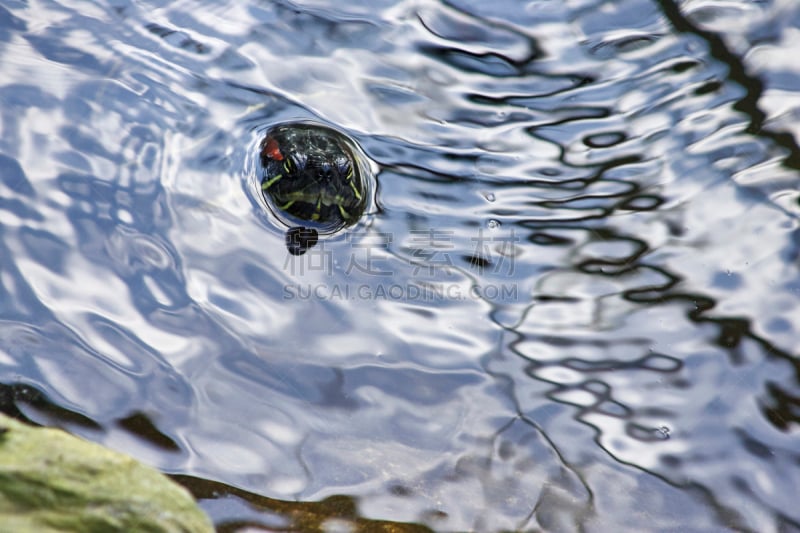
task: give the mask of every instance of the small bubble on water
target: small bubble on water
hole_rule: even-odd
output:
[[[500,222],[494,219],[490,219],[487,223],[487,227],[490,229],[496,229],[500,227]]]
[[[124,209],[119,209],[117,212],[117,217],[122,223],[130,225],[134,222],[134,218],[130,212]]]
[[[490,192],[485,192],[484,195],[485,199],[490,202],[494,202],[496,199],[496,197],[494,193]]]

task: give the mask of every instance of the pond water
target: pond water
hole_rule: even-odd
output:
[[[800,6],[795,0],[697,0],[297,1],[3,0],[0,11],[0,372],[5,407],[41,424],[59,426],[137,457],[191,486],[220,529],[286,530],[303,511],[317,516],[323,530],[576,531],[800,531],[800,234],[799,230]],[[362,147],[376,173],[375,203],[359,224],[297,256],[287,253],[284,226],[271,215],[259,191],[258,145],[267,127],[287,120],[315,120],[346,132]]]

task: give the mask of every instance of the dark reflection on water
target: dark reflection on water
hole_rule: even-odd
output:
[[[226,2],[12,3],[0,8],[0,378],[3,409],[42,424],[58,425],[138,457],[183,480],[221,528],[407,530],[785,531],[800,528],[797,505],[800,413],[797,126],[798,71],[792,60],[800,9],[790,0],[757,3],[652,1],[496,2]],[[358,225],[294,254],[283,227],[271,218],[258,189],[257,143],[272,123],[305,119],[322,121],[350,134],[373,160],[378,180],[377,206]]]

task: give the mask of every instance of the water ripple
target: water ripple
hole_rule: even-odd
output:
[[[356,499],[361,516],[421,523],[439,530],[787,530],[800,523],[793,497],[797,487],[798,335],[797,69],[791,61],[799,12],[792,0],[748,4],[715,1],[519,2],[306,2],[98,2],[79,6],[50,0],[40,5],[11,2],[0,9],[0,309],[0,375],[17,412],[125,450],[165,470],[287,500]],[[258,189],[257,145],[270,124],[312,118],[345,130],[365,149],[378,176],[377,203],[362,223],[297,257],[286,254],[284,228],[269,215]],[[247,506],[241,516],[267,524],[276,514]],[[26,399],[20,390],[50,398],[56,410]],[[206,502],[218,522],[234,511]]]

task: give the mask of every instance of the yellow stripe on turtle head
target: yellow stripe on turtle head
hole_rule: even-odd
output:
[[[312,221],[318,221],[320,218],[320,213],[322,198],[322,196],[319,196],[315,207],[315,211],[311,218]]]
[[[266,190],[272,185],[283,177],[283,175],[282,174],[278,174],[269,180],[265,182],[261,185],[262,190]]]

